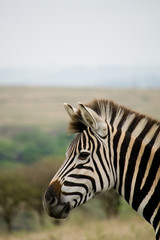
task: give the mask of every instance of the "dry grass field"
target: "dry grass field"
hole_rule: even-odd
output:
[[[71,89],[60,88],[20,87],[0,87],[0,126],[31,126],[29,125],[39,126],[43,128],[48,128],[55,126],[55,124],[60,124],[66,122],[68,118],[67,114],[64,112],[63,103],[67,102],[74,105],[76,107],[78,101],[84,103],[96,98],[105,98],[110,99],[116,102],[153,117],[153,118],[160,119],[160,89],[99,89],[101,88],[93,89]]]
[[[87,222],[86,220],[82,222],[78,223],[71,220],[65,220],[65,223],[59,226],[53,226],[52,229],[46,229],[35,232],[25,233],[27,232],[16,232],[11,235],[4,234],[0,235],[0,240],[58,240],[103,240],[107,239],[112,240],[118,239],[116,240],[149,240],[154,239],[154,234],[153,230],[150,225],[137,215],[138,216],[132,216],[127,219],[121,218],[117,218],[108,220],[102,220],[96,221],[89,219]]]

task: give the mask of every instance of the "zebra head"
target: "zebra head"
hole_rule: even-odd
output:
[[[70,129],[73,132],[77,132],[75,139],[71,143],[66,152],[66,159],[64,163],[51,181],[45,193],[44,200],[44,207],[49,215],[56,218],[64,218],[68,216],[70,210],[84,203],[95,196],[96,194],[112,187],[113,183],[113,170],[110,158],[110,155],[107,143],[109,141],[109,127],[103,116],[99,115],[97,111],[83,104],[79,103],[78,111],[68,104],[64,105],[67,112],[71,118]]]

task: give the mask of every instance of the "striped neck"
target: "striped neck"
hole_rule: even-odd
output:
[[[160,145],[160,128],[159,124],[155,121],[141,115],[137,116],[135,112],[127,116],[126,117],[122,111],[117,118],[117,115],[115,115],[114,120],[111,116],[110,121],[112,132],[113,161],[116,174],[116,179],[115,186],[116,190],[120,193],[132,207],[149,222],[153,225],[151,217],[149,208],[152,209],[159,202],[158,197],[154,203],[147,204],[150,200],[152,195],[156,190],[160,184],[159,178],[160,174],[160,169],[159,164],[158,153]],[[158,196],[158,189],[157,194]]]

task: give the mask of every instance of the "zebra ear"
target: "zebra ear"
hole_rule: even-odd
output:
[[[87,107],[81,103],[78,103],[78,105],[79,105],[82,117],[86,125],[90,127],[102,137],[106,136],[107,134],[107,125],[105,121],[99,116],[98,115],[97,113],[90,108]]]
[[[64,107],[69,116],[72,117],[72,116],[76,111],[77,110],[70,105],[66,103],[64,103]]]

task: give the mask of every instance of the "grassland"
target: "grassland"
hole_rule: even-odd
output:
[[[13,235],[3,234],[0,236],[0,240],[58,240],[103,240],[107,239],[112,240],[118,239],[116,240],[149,240],[154,239],[154,234],[153,230],[149,224],[144,221],[145,220],[137,216],[132,216],[127,218],[119,217],[114,219],[106,220],[98,220],[87,219],[87,222],[86,219],[82,219],[78,222],[73,222],[73,220],[66,220],[62,225],[58,226],[54,226],[48,229],[42,229],[37,232],[14,232]]]

